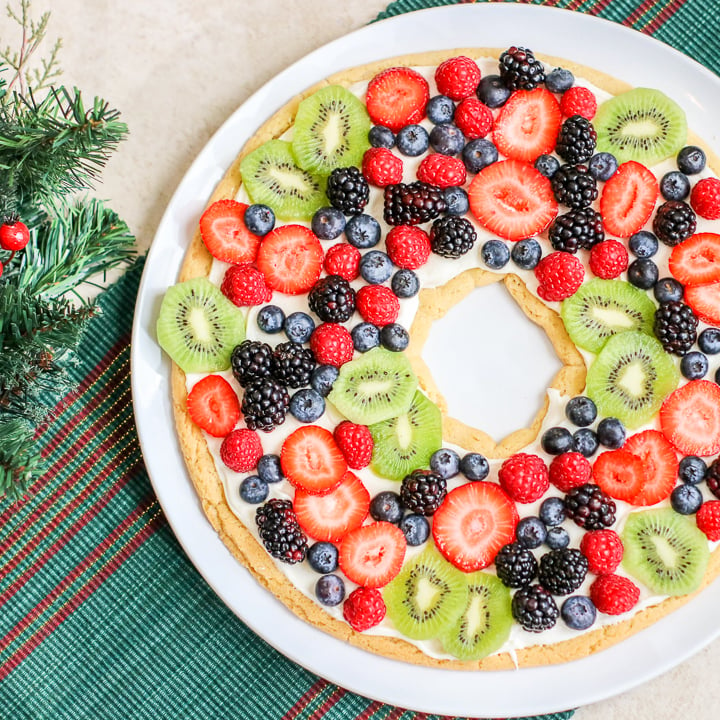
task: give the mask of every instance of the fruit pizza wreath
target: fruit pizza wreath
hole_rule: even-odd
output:
[[[464,50],[402,58],[342,72],[292,101],[258,130],[215,191],[187,254],[179,282],[164,297],[157,324],[158,340],[173,360],[173,399],[181,447],[207,516],[231,551],[295,613],[330,633],[385,656],[442,667],[491,669],[567,661],[601,649],[650,624],[682,602],[717,574],[716,544],[720,535],[720,389],[717,375],[720,330],[720,183],[709,167],[716,161],[688,131],[683,109],[657,89],[632,88],[590,69],[514,47],[502,51]],[[496,442],[486,433],[452,417],[421,356],[430,324],[475,288],[501,281],[532,321],[544,328],[563,364],[533,425]]]

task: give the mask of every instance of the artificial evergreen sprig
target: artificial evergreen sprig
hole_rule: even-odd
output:
[[[0,434],[2,438],[0,445],[0,497],[4,495],[11,501],[20,500],[31,482],[38,475],[39,469],[43,467],[43,461],[41,455],[36,451],[32,427],[26,422],[20,419],[12,419],[0,421]]]

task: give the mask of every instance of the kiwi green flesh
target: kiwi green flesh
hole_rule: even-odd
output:
[[[610,338],[590,366],[587,375],[587,394],[595,403],[601,415],[618,418],[630,429],[638,428],[656,415],[665,397],[677,387],[679,380],[679,373],[672,359],[658,341],[641,332],[623,332]]]
[[[374,442],[371,467],[381,477],[400,482],[407,475],[416,469],[428,466],[432,454],[442,446],[442,417],[439,408],[418,390],[408,411],[395,417],[377,424],[371,424],[369,428]]]
[[[361,165],[364,153],[369,147],[368,135],[371,125],[370,119],[364,104],[348,90],[339,85],[330,85],[319,90],[300,103],[294,124],[292,150],[298,165],[309,172],[327,176],[335,168]]]
[[[620,163],[632,160],[651,166],[675,155],[687,142],[687,120],[684,112],[674,101],[658,90],[643,88],[635,88],[610,99],[600,105],[593,121],[597,134],[597,152],[611,152]]]
[[[280,140],[270,140],[249,153],[241,162],[240,171],[243,183],[252,202],[267,205],[272,208],[277,218],[284,220],[310,220],[317,209],[327,203],[325,192],[326,178],[311,173],[297,166],[290,143]]]
[[[468,589],[463,573],[446,561],[431,545],[423,552],[405,565],[401,571],[382,591],[387,610],[387,614],[399,632],[412,639],[423,640],[437,637],[444,628],[453,626],[462,610],[467,605]]]
[[[616,280],[594,279],[580,287],[576,293],[562,302],[561,309],[561,317],[569,336],[577,346],[596,353],[602,349],[609,337],[621,332],[638,331],[651,335],[654,321],[655,306],[646,293],[624,281]]]
[[[623,567],[628,573],[646,585],[656,594],[674,596],[687,594],[699,588],[705,574],[710,555],[706,537],[691,519],[680,515],[670,508],[662,508],[633,513],[629,516],[621,533],[621,538],[624,546]]]
[[[225,370],[230,367],[230,359],[233,348],[245,339],[245,322],[241,310],[233,305],[216,287],[205,278],[196,278],[170,287],[166,292],[162,302],[157,322],[157,336],[160,346],[184,372],[212,372]]]

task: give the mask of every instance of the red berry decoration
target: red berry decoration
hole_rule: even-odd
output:
[[[584,279],[584,268],[580,260],[570,253],[559,251],[548,255],[540,261],[535,270],[535,274],[539,282],[538,295],[543,299],[549,301],[561,301],[572,295],[578,290]]]
[[[592,482],[592,469],[588,460],[580,452],[569,452],[556,456],[552,461],[549,468],[549,481],[562,492],[567,493],[573,488]]]
[[[611,615],[619,615],[629,611],[637,604],[640,594],[639,588],[628,578],[614,574],[605,574],[598,577],[590,587],[590,596],[598,611]]]
[[[607,279],[614,279],[620,276],[628,268],[628,253],[624,245],[620,242],[616,240],[606,240],[593,246],[590,252],[589,266],[593,274],[600,278]]]
[[[624,547],[619,535],[614,530],[605,529],[587,532],[583,537],[580,544],[580,549],[587,559],[589,571],[599,575],[613,573],[619,565],[623,557]]]
[[[383,125],[396,132],[406,125],[420,122],[425,115],[425,108],[429,99],[429,86],[425,78],[416,71],[407,67],[393,67],[381,72],[372,79],[368,85],[365,99],[368,113],[374,124]]]
[[[236,472],[247,472],[255,468],[263,452],[261,441],[257,433],[246,428],[239,428],[229,433],[222,442],[220,450],[221,459],[227,467]]]
[[[241,412],[239,401],[235,391],[228,381],[219,375],[208,375],[195,384],[187,395],[187,409],[191,419],[194,423],[209,434],[215,437],[223,437],[230,433],[239,420]]]
[[[267,286],[264,274],[253,265],[248,263],[240,265],[233,265],[227,270],[221,285],[221,292],[234,304],[240,307],[261,305],[269,301],[272,297],[272,290]]]
[[[350,593],[343,606],[343,616],[353,629],[360,632],[370,629],[380,623],[386,614],[386,607],[380,592],[376,589],[360,587]]]
[[[690,198],[690,203],[692,207],[699,216],[705,219],[715,220],[720,218],[720,181],[716,178],[705,178],[698,181],[698,183],[693,187]]]
[[[362,167],[362,173],[369,184],[379,187],[384,187],[388,185],[401,182],[403,178],[403,163],[401,159],[392,153],[389,149],[380,147],[381,148],[371,148],[366,151],[363,158]]]
[[[464,55],[448,59],[439,65],[435,73],[435,80],[440,93],[454,100],[461,100],[474,94],[481,79],[481,72],[476,62]]]
[[[339,243],[329,248],[325,254],[324,265],[325,271],[330,275],[339,275],[349,282],[357,278],[359,274],[359,265],[361,254],[359,250],[353,246],[346,243]]]
[[[434,153],[427,156],[422,160],[417,170],[417,176],[418,180],[443,188],[463,185],[468,177],[464,163],[458,158],[438,153]]]
[[[454,122],[468,140],[483,138],[492,130],[494,118],[491,109],[474,97],[467,97],[457,106],[454,117]]]
[[[28,227],[22,222],[16,219],[16,221],[3,224],[0,228],[0,247],[5,250],[10,251],[17,251],[22,249],[27,245],[30,236]]]
[[[332,365],[339,367],[353,358],[354,347],[351,334],[344,326],[334,323],[323,323],[314,330],[310,340],[310,347],[318,363]]]
[[[353,423],[347,420],[342,422],[335,428],[334,437],[337,444],[344,456],[348,466],[353,469],[361,469],[368,466],[371,460],[374,444],[373,438],[367,426]]]
[[[720,540],[720,501],[714,500],[703,503],[696,515],[696,522],[699,529],[703,531],[710,541],[716,541]]]
[[[524,453],[517,453],[504,461],[498,473],[498,478],[501,486],[512,499],[520,503],[529,503],[539,499],[547,490],[549,486],[549,477],[548,470],[542,458],[536,455]]]
[[[560,108],[563,116],[568,117],[575,115],[579,115],[588,120],[592,120],[596,113],[597,109],[597,101],[593,93],[587,88],[579,86],[575,86],[568,89],[563,95],[560,102]]]
[[[386,250],[393,263],[399,268],[414,270],[420,267],[426,263],[431,253],[431,245],[429,235],[417,226],[403,225],[397,225],[390,230],[386,237]]]
[[[366,285],[359,289],[356,297],[357,309],[363,319],[377,326],[382,327],[397,320],[400,307],[398,298],[389,287],[378,285]]]

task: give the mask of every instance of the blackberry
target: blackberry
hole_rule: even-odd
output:
[[[519,589],[512,598],[512,614],[514,618],[527,632],[541,632],[551,628],[555,625],[559,615],[559,611],[554,599],[550,593],[540,585],[536,584]]]
[[[720,498],[720,462],[717,458],[708,466],[704,476],[707,486],[710,491],[715,497]]]
[[[581,586],[586,576],[588,569],[588,562],[585,556],[578,549],[564,548],[549,551],[541,557],[539,569],[539,580],[542,586],[555,595],[569,595]]]
[[[408,184],[400,183],[387,185],[384,192],[384,219],[390,225],[415,225],[433,220],[447,209],[447,205],[443,190],[436,186],[419,181]]]
[[[662,242],[671,247],[679,244],[696,232],[696,215],[689,204],[678,201],[668,201],[658,207],[653,223],[653,232]]]
[[[328,177],[326,191],[327,196],[332,206],[347,215],[356,215],[362,213],[369,199],[369,185],[357,167],[335,168]]]
[[[265,342],[246,340],[233,349],[231,356],[231,367],[234,377],[243,388],[251,382],[258,379],[270,376],[272,372],[272,348]]]
[[[550,226],[548,236],[554,250],[576,253],[579,248],[590,249],[596,244],[603,241],[605,236],[601,214],[590,207],[571,210],[567,213],[557,217]]]
[[[556,151],[559,156],[568,163],[574,164],[588,162],[594,154],[597,138],[597,134],[591,123],[581,115],[573,115],[562,123],[556,144]]]
[[[406,508],[412,512],[425,516],[430,516],[434,514],[444,499],[447,493],[447,482],[439,474],[429,470],[417,469],[403,479],[400,491],[400,497]]]
[[[587,166],[566,164],[561,166],[554,174],[551,180],[552,188],[557,202],[574,209],[578,209],[590,206],[593,201],[597,199],[598,195],[597,183],[594,177],[590,174]]]
[[[545,74],[543,64],[535,58],[531,50],[520,47],[512,46],[501,54],[499,60],[499,73],[505,86],[511,90],[524,89],[530,91],[545,81]]]
[[[463,217],[447,216],[435,220],[430,231],[430,240],[432,251],[436,254],[448,258],[458,258],[471,250],[477,237],[477,233],[470,222]]]
[[[356,308],[356,293],[345,278],[332,274],[318,280],[308,294],[308,303],[311,311],[318,315],[324,322],[341,323],[349,320]]]
[[[674,301],[659,304],[661,305],[655,310],[654,333],[663,346],[666,352],[680,356],[684,356],[693,346],[697,338],[698,319],[691,308],[682,302]]]
[[[571,489],[564,498],[565,507],[567,516],[579,526],[587,530],[597,530],[609,527],[615,522],[615,516],[616,506],[613,500],[596,484],[588,483]]]
[[[272,376],[281,384],[290,388],[298,388],[308,385],[313,371],[317,364],[313,352],[301,344],[290,341],[276,345],[272,358]]]
[[[285,563],[294,564],[301,562],[305,559],[307,548],[307,538],[300,527],[290,500],[283,500],[275,498],[270,500],[256,510],[256,522],[259,534],[267,551],[274,557]]]
[[[246,386],[241,408],[247,427],[253,430],[261,430],[265,432],[270,432],[278,425],[282,424],[285,420],[289,404],[289,395],[286,387],[271,378],[260,378],[251,382]]]
[[[538,564],[532,552],[517,542],[504,545],[495,557],[496,572],[501,581],[507,586],[513,588],[519,588],[530,584],[537,574]]]

